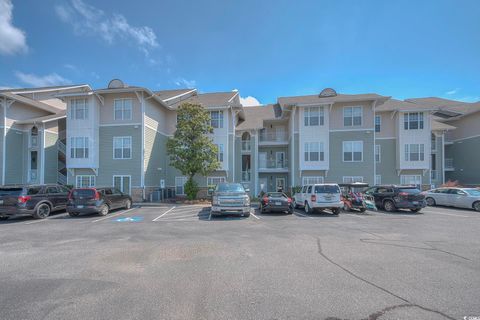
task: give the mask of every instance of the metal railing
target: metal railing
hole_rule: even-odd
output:
[[[57,144],[58,150],[64,154],[66,154],[66,145],[64,143],[59,140],[58,139]]]
[[[289,139],[288,138],[287,132],[264,132],[260,134],[259,137],[260,142],[285,142]]]
[[[66,168],[66,164],[62,161],[58,161],[57,164],[57,169],[58,171],[62,170]]]
[[[67,177],[59,172],[57,175],[57,181],[59,184],[66,185],[67,183]]]
[[[243,140],[241,143],[242,149],[241,147],[242,152],[247,152],[251,151],[251,145],[250,140]]]
[[[286,160],[268,160],[264,161],[260,161],[259,164],[259,168],[262,169],[288,169],[288,161]]]
[[[448,170],[453,170],[454,168],[454,166],[453,159],[449,158],[445,158],[445,169]]]
[[[242,171],[242,181],[246,182],[251,180],[251,172],[249,171]]]

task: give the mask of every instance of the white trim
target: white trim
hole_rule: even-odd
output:
[[[113,151],[112,155],[112,159],[115,160],[127,160],[132,159],[133,143],[133,141],[132,136],[113,136],[112,143],[112,151]],[[115,157],[115,139],[122,139],[122,157],[119,158]],[[130,157],[126,158],[127,157],[123,157],[124,149],[127,149],[123,147],[123,139],[130,139]]]
[[[157,95],[161,100],[165,102],[172,100],[173,100],[180,97],[188,94],[192,92],[194,92],[198,89],[192,89],[192,90],[185,92],[176,96],[171,97],[167,99],[161,99],[160,96],[159,97],[157,93]]]
[[[239,95],[239,93],[237,90],[236,93],[227,101],[228,103],[232,102],[232,101],[235,97]]]
[[[140,126],[143,124],[141,123],[117,123],[113,124],[100,124],[99,127],[106,127],[123,126]]]
[[[213,183],[209,184],[209,180],[218,179],[223,180],[219,183],[226,182],[226,177],[224,176],[208,176],[207,179],[207,183],[206,181],[207,187],[211,185],[215,185]]]
[[[112,185],[114,189],[115,187],[115,178],[121,178],[121,187],[119,190],[124,193],[131,195],[132,191],[132,184],[131,186],[132,180],[131,175],[113,175],[112,178]],[[124,183],[123,179],[127,177],[129,178],[129,193],[128,193],[123,190],[122,190]]]
[[[44,184],[45,163],[45,141],[46,143],[45,136],[45,124],[43,124],[42,134],[40,150],[41,162],[40,182],[40,184]]]
[[[456,142],[465,140],[469,139],[476,138],[480,137],[480,135],[473,135],[475,136],[470,136],[463,138],[449,141],[452,142]]]
[[[359,140],[357,141],[342,141],[342,162],[349,163],[363,162],[364,160],[364,156],[363,158],[364,152],[364,145],[363,140]],[[361,159],[362,160],[354,160],[354,155],[355,151],[353,151],[354,143],[361,143],[362,148]],[[350,161],[346,161],[344,155],[345,157],[345,147],[344,149],[345,143],[352,143],[352,150],[351,152],[352,156],[352,160]]]
[[[332,129],[328,131],[333,132],[340,132],[357,131],[371,131],[376,129],[374,128],[353,128],[351,129]]]
[[[156,129],[153,127],[147,124],[145,124],[145,127],[150,129],[167,137],[173,137],[173,134],[168,134],[164,132],[160,131],[157,129]]]
[[[144,91],[142,91],[141,96],[141,112],[142,116],[141,127],[141,179],[140,183],[142,188],[142,199],[145,199],[145,102]],[[135,92],[138,97],[137,91],[135,91]],[[133,112],[133,107],[132,109],[132,114]]]
[[[362,182],[364,181],[364,177],[362,176],[343,176],[342,179],[343,183],[349,183]],[[345,181],[348,180],[348,179],[353,181],[347,182]]]
[[[121,121],[128,120],[132,120],[133,114],[133,99],[131,98],[115,98],[113,102],[113,115],[114,121]],[[122,117],[117,119],[116,116],[116,102],[118,101],[122,101],[121,112]],[[127,101],[127,100],[131,102],[130,107],[130,116],[129,118],[125,118],[124,114],[125,112],[125,101]]]
[[[383,140],[394,139],[398,139],[395,137],[377,137],[374,139],[379,140]]]
[[[364,126],[363,125],[364,123],[364,119],[363,106],[355,105],[357,106],[344,106],[343,109],[343,127],[348,127],[346,128],[354,127],[352,128]],[[350,108],[352,112],[351,121],[352,119],[352,125],[349,126],[345,125],[345,110],[348,108]],[[360,108],[361,112],[361,117],[360,115],[361,122],[358,126],[354,124],[354,120],[355,116],[354,116],[353,112],[355,108]]]
[[[18,94],[23,94],[40,92],[59,91],[85,87],[88,88],[90,88],[90,86],[85,84],[86,85],[81,85],[65,87],[61,87],[45,89],[33,90],[16,91],[14,90],[10,91],[11,93]]]
[[[96,183],[96,176],[94,175],[75,175],[75,187],[78,188],[84,188],[95,187]],[[84,177],[89,177],[89,186],[87,187],[79,187],[78,180],[78,178],[82,178]],[[92,180],[93,177],[93,184],[91,184]]]
[[[3,130],[3,135],[2,140],[3,138],[2,151],[2,185],[5,185],[5,181],[6,167],[5,169],[6,163],[6,134],[7,128],[6,130],[7,125],[6,124],[7,100],[5,97],[3,100]]]
[[[56,132],[50,130],[44,129],[44,133],[45,132],[57,135],[60,133]]]
[[[186,176],[175,176],[174,180],[175,184],[175,195],[185,195],[185,185],[188,180]],[[177,187],[180,187],[180,185],[177,185],[177,179],[182,179],[184,181],[182,187],[182,192],[184,193],[177,193]]]
[[[402,182],[402,177],[405,181],[406,180],[408,176],[408,178],[415,177],[415,178],[420,177],[420,181],[419,185],[422,185],[422,181],[423,179],[422,175],[416,174],[407,174],[405,175],[400,175],[400,184],[404,185],[408,185],[406,184],[408,183]]]

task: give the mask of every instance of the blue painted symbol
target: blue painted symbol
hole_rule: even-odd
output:
[[[134,217],[129,217],[119,218],[114,221],[121,222],[139,222],[143,221],[143,217],[133,216]]]

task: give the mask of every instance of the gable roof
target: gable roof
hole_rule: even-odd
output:
[[[380,104],[375,107],[375,110],[379,112],[386,111],[398,111],[413,110],[411,111],[418,110],[429,109],[432,107],[421,106],[417,104],[405,101],[390,98],[384,102]]]
[[[446,120],[463,116],[480,111],[480,102],[471,103],[441,98],[435,97],[427,97],[425,98],[414,98],[406,99],[406,101],[414,103],[423,106],[431,107],[436,109],[439,111],[435,115]]]
[[[387,97],[372,93],[366,94],[337,94],[336,96],[326,97],[321,97],[317,94],[313,95],[298,96],[286,97],[279,97],[278,102],[282,107],[294,105],[311,104],[329,104],[339,102],[369,101],[378,100],[383,100],[389,98]]]
[[[0,96],[3,96],[9,99],[10,99],[35,107],[48,112],[56,114],[62,111],[62,109],[58,108],[46,103],[28,98],[18,94],[10,93],[12,92],[2,91],[4,92],[0,92]]]
[[[178,108],[181,104],[186,103],[190,103],[199,104],[205,107],[219,107],[233,105],[237,105],[231,101],[238,95],[238,92],[231,91],[233,92],[223,92],[209,93],[195,94],[191,96],[186,99],[181,100],[171,105],[172,108]]]
[[[272,120],[276,118],[275,109],[274,105],[270,104],[269,105],[250,107],[244,107],[245,121],[240,124],[236,127],[236,130],[247,130],[260,129],[264,127],[264,120]]]
[[[155,94],[161,99],[165,101],[166,100],[168,100],[178,96],[186,95],[187,93],[196,91],[196,89],[167,89],[169,90],[164,90],[154,91]]]

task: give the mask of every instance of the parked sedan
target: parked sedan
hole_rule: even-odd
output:
[[[456,207],[460,208],[464,208],[473,209],[480,212],[480,189],[472,188],[437,188],[425,192],[426,199],[427,205],[432,206],[439,205]]]
[[[111,209],[125,208],[127,209],[131,208],[132,200],[130,196],[114,188],[75,188],[70,192],[67,205],[67,211],[71,217],[77,216],[82,213],[97,213],[103,216],[107,215]]]
[[[262,213],[267,212],[287,212],[292,215],[293,211],[293,207],[292,200],[286,194],[279,192],[271,192],[264,195],[260,202],[260,210]]]

